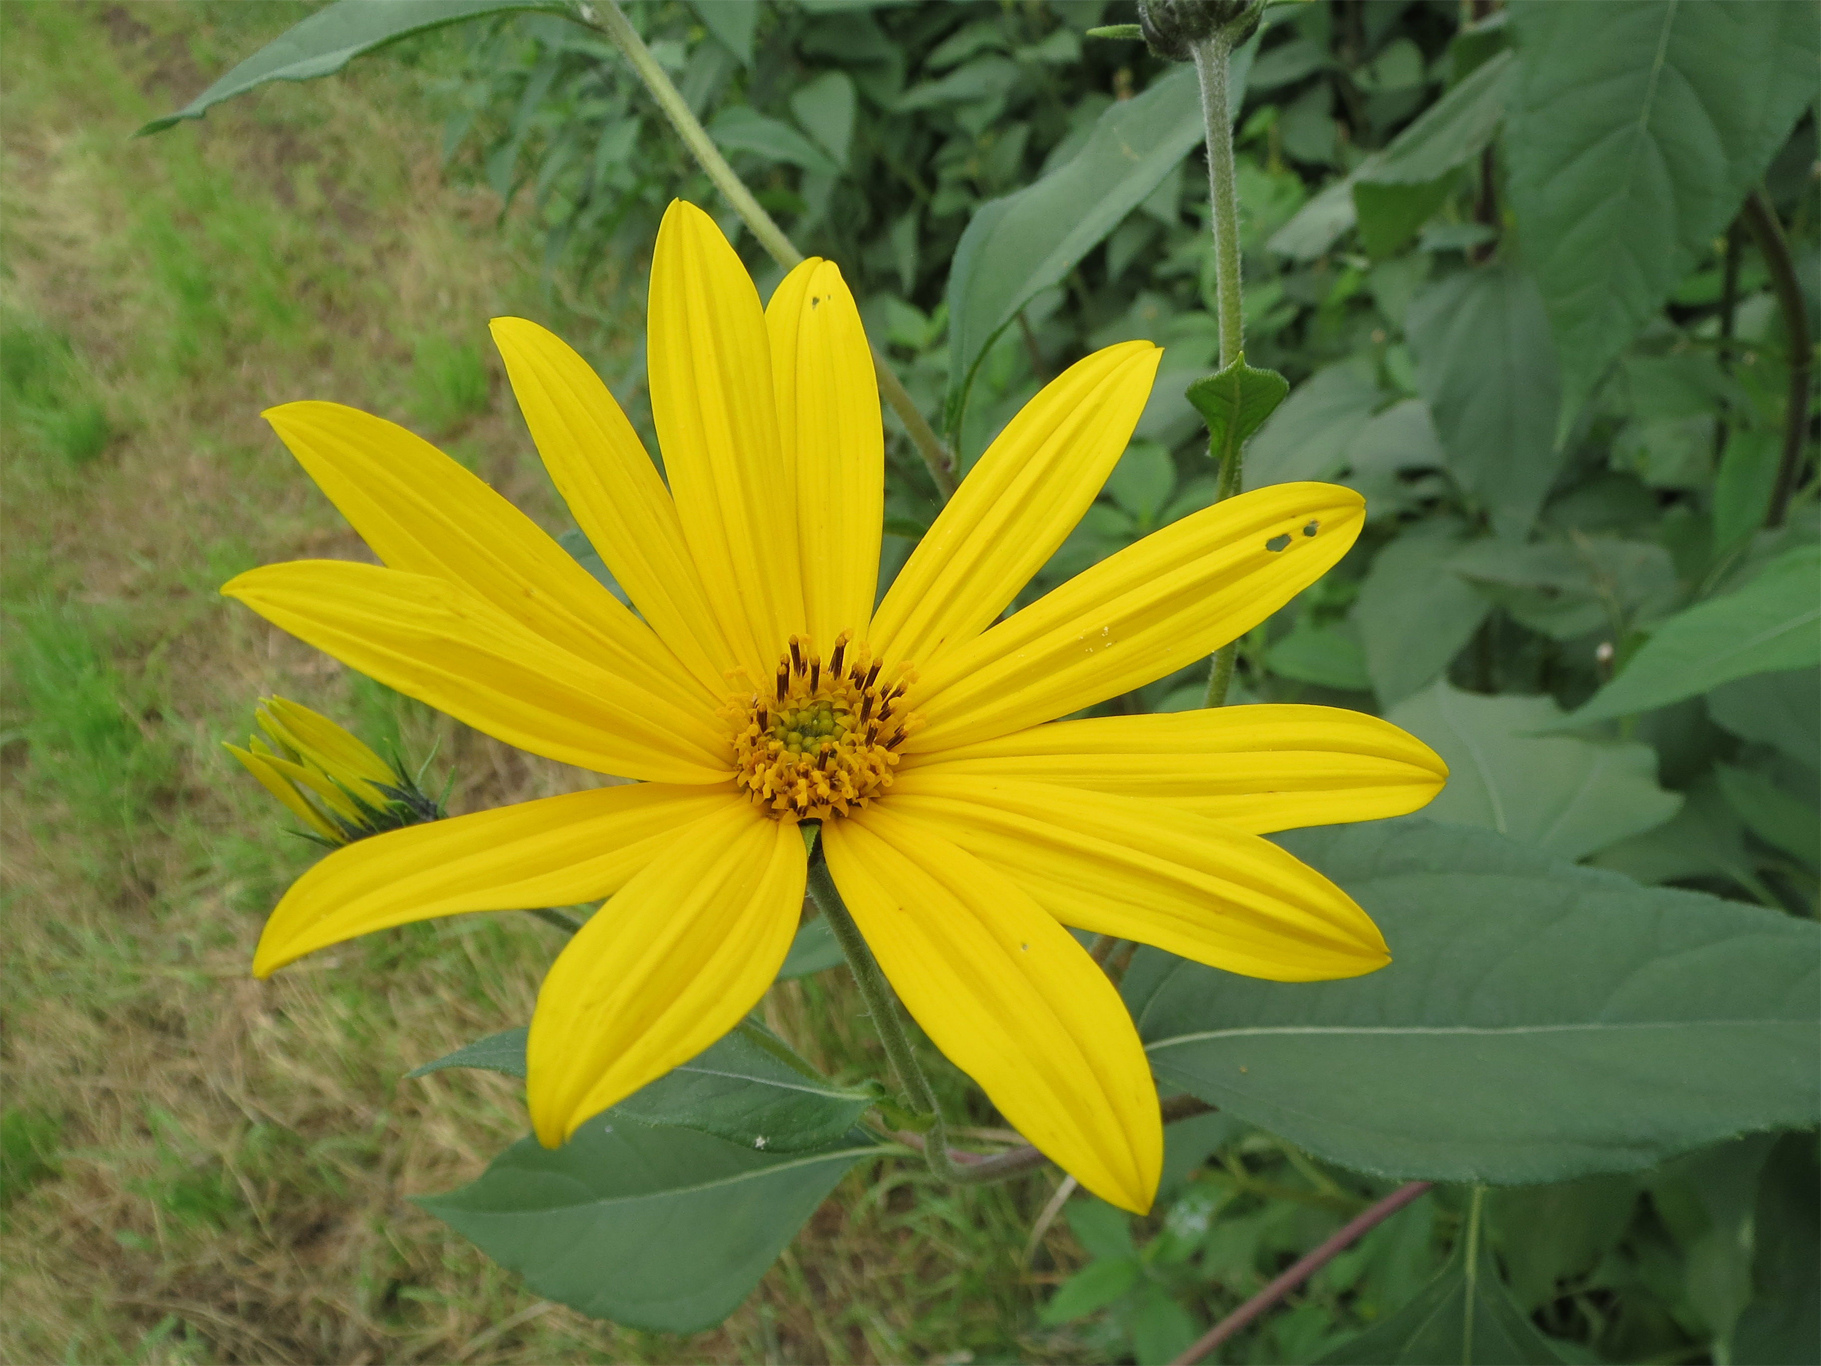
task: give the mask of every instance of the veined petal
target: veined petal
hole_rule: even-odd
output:
[[[328,771],[343,776],[346,780],[376,785],[394,785],[398,778],[385,762],[351,733],[313,710],[281,697],[263,699],[259,724],[273,740],[295,748]]]
[[[968,643],[990,624],[1057,549],[1095,499],[1125,448],[1148,397],[1162,351],[1146,341],[1131,341],[1106,348],[1078,361],[1023,407],[975,465],[907,561],[876,613],[868,638],[875,652],[889,664],[910,659],[921,669],[944,653]]]
[[[224,747],[276,798],[310,829],[328,841],[339,843],[344,836],[298,792],[268,761],[274,756],[258,754],[230,743],[224,743]]]
[[[521,318],[503,317],[492,320],[491,331],[530,432],[553,482],[597,552],[654,630],[712,696],[719,700],[729,692],[727,673],[738,665],[716,618],[685,539],[674,502],[635,431],[601,379],[582,357],[548,330]]]
[[[260,978],[310,952],[366,933],[439,916],[573,904],[611,895],[673,840],[677,831],[731,801],[727,792],[666,784],[631,784],[569,794],[404,828],[369,837],[331,853],[294,882],[268,920],[255,955],[254,974]]]
[[[923,836],[950,840],[999,869],[1064,924],[1158,946],[1177,955],[1244,975],[1288,982],[1359,976],[1390,961],[1384,940],[1370,918],[1336,885],[1270,842],[1194,814],[1138,799],[1040,784],[916,772],[903,775],[888,798],[893,814]]]
[[[1054,722],[964,747],[908,757],[901,772],[1046,783],[1153,800],[1218,820],[1231,828],[1255,834],[1316,825],[1380,819],[1415,812],[1438,794],[1447,776],[1447,765],[1426,744],[1385,720],[1356,711],[1319,706],[1270,704]]]
[[[805,890],[806,855],[797,823],[767,818],[745,802],[722,796],[724,806],[674,835],[669,845],[582,927],[553,964],[540,990],[528,1038],[528,1101],[535,1132],[551,1148],[566,1140],[583,1121],[697,1054],[735,1026],[771,985],[796,932]]]
[[[875,597],[882,528],[884,474],[883,433],[876,375],[858,310],[836,264],[813,257],[792,270],[775,291],[766,312],[783,458],[795,496],[806,622],[815,649],[825,654],[844,628],[865,639]]]
[[[929,753],[982,741],[1056,718],[1171,673],[1251,629],[1330,569],[1348,551],[1364,523],[1364,500],[1351,489],[1324,483],[1288,483],[1245,493],[1178,521],[1097,564],[967,644],[945,652],[923,672],[911,702],[929,723],[905,744],[909,752]]]
[[[672,202],[661,223],[652,266],[648,326],[648,367],[652,412],[681,526],[724,634],[755,687],[770,678],[789,635],[805,631],[796,515],[779,441],[768,335],[759,297],[739,258],[708,214],[681,200]]]
[[[540,528],[475,475],[405,428],[342,404],[309,401],[282,405],[263,414],[303,467],[385,564],[403,572],[447,579],[486,600],[544,638],[600,666],[674,698],[688,698],[712,714],[726,690],[705,691],[655,635]]]
[[[686,710],[565,651],[450,581],[342,561],[300,561],[257,569],[239,576],[220,590],[295,636],[379,681],[521,749],[596,771],[660,781],[699,783],[722,781],[733,771],[728,738],[696,709]]]
[[[822,836],[831,873],[868,944],[910,1013],[946,1055],[981,1085],[996,1107],[1027,1139],[1097,1195],[1134,1212],[1148,1212],[1158,1183],[1162,1151],[1161,1116],[1149,1067],[1130,1016],[1108,978],[1070,935],[1009,879],[954,844],[898,816],[895,798],[852,819],[824,823]]]

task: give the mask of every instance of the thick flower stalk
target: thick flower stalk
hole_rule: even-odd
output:
[[[649,388],[668,487],[607,389],[579,356],[535,323],[504,317],[492,329],[533,439],[569,508],[635,605],[635,615],[487,485],[401,427],[332,403],[293,403],[267,414],[280,435],[385,566],[316,560],[242,574],[223,591],[349,665],[524,750],[635,781],[403,829],[338,851],[298,879],[271,916],[254,959],[257,976],[348,937],[433,916],[610,898],[561,952],[542,985],[528,1040],[528,1098],[536,1135],[548,1145],[733,1029],[772,983],[797,927],[808,871],[800,823],[819,820],[828,870],[884,974],[929,1036],[1033,1143],[1104,1199],[1140,1212],[1152,1203],[1163,1149],[1158,1098],[1135,1027],[1113,986],[1068,927],[1145,942],[1227,970],[1289,981],[1349,977],[1389,961],[1376,926],[1344,892],[1261,836],[1288,827],[1400,815],[1429,801],[1446,772],[1427,746],[1372,716],[1302,705],[1057,721],[1181,668],[1264,620],[1338,561],[1361,530],[1363,501],[1347,488],[1305,482],[1267,487],[1181,519],[1002,621],[999,617],[1091,505],[1144,408],[1160,352],[1146,341],[1111,346],[1074,364],[1007,425],[877,603],[884,470],[882,429],[871,357],[852,296],[832,262],[804,261],[765,305],[710,217],[678,201],[659,230],[650,287]]]

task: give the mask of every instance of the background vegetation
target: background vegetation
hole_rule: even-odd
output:
[[[407,1200],[469,1180],[524,1125],[513,1087],[475,1071],[400,1081],[408,1068],[527,1016],[553,932],[514,917],[469,917],[364,939],[255,986],[245,968],[263,911],[310,857],[216,746],[245,732],[256,695],[282,691],[455,772],[457,811],[587,784],[439,719],[226,608],[215,586],[255,562],[363,552],[256,418],[270,402],[326,396],[409,421],[558,533],[567,529],[480,330],[496,312],[532,315],[583,347],[642,427],[642,255],[672,194],[724,212],[600,38],[535,15],[415,41],[332,81],[269,89],[152,142],[125,138],[308,11],[308,6],[12,4],[1,8],[0,379],[4,379],[6,952],[0,1353],[7,1361],[1164,1360],[1385,1188],[1218,1114],[1174,1129],[1165,1198],[1147,1222],[1080,1198],[1042,1230],[1056,1175],[957,1193],[892,1163],[847,1180],[743,1308],[717,1333],[676,1341],[596,1324],[536,1298]],[[1815,914],[1816,674],[1761,673],[1602,737],[1535,733],[1594,692],[1661,622],[1817,539],[1813,478],[1767,532],[1792,361],[1763,254],[1743,226],[1699,246],[1633,341],[1577,368],[1558,356],[1508,204],[1522,128],[1413,163],[1383,151],[1440,97],[1496,75],[1508,25],[1488,5],[1346,1],[1277,7],[1250,72],[1240,134],[1250,358],[1299,386],[1251,449],[1248,481],[1339,476],[1368,494],[1374,520],[1348,562],[1244,642],[1240,700],[1314,700],[1385,712],[1444,751],[1457,777],[1433,813],[1628,874]],[[631,6],[651,46],[801,248],[838,259],[913,392],[971,460],[1014,408],[1085,349],[1140,335],[1169,348],[1156,397],[1105,495],[1033,593],[1209,499],[1213,470],[1183,389],[1215,356],[1205,196],[1193,157],[988,345],[948,316],[950,262],[972,212],[1079,153],[1101,113],[1167,75],[1140,47],[1082,39],[1118,9],[1093,2]],[[1568,1361],[1797,1361],[1815,1255],[1813,1135],[1746,1138],[1642,1174],[1496,1192],[1484,1204],[1498,1274]],[[1472,1196],[1443,1186],[1395,1217],[1227,1351],[1226,1360],[1315,1360],[1414,1297],[1458,1241]],[[775,988],[765,1019],[838,1077],[879,1070],[839,972]],[[1772,158],[1763,193],[1792,243],[1807,311],[1817,307],[1814,111]],[[905,440],[893,441],[888,572],[933,515],[933,486]],[[1146,711],[1197,705],[1204,675],[1192,669],[1112,705]]]

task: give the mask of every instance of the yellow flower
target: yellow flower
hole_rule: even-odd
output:
[[[356,737],[321,714],[281,697],[264,698],[255,719],[267,738],[251,737],[246,748],[224,743],[224,747],[321,841],[337,847],[371,835],[442,816],[440,805],[420,792],[413,777],[389,764]]]
[[[335,852],[298,880],[271,915],[254,959],[257,976],[348,937],[429,917],[612,897],[562,951],[543,983],[530,1031],[528,1100],[536,1133],[547,1146],[732,1029],[771,985],[797,927],[807,874],[799,820],[818,818],[830,873],[907,1010],[1031,1141],[1098,1195],[1134,1211],[1151,1205],[1163,1148],[1158,1103],[1140,1039],[1114,987],[1064,926],[1137,940],[1235,972],[1288,981],[1357,976],[1389,961],[1381,934],[1343,891],[1260,836],[1282,828],[1401,815],[1429,801],[1446,772],[1429,748],[1381,720],[1345,710],[1289,705],[1055,721],[1190,664],[1262,621],[1340,560],[1362,527],[1363,501],[1349,489],[1308,482],[1267,487],[1195,513],[1120,552],[1002,621],[1000,616],[1093,502],[1146,404],[1160,351],[1140,341],[1089,355],[1043,389],[996,438],[875,608],[884,485],[882,425],[872,364],[854,301],[833,263],[811,259],[789,273],[766,305],[710,217],[680,201],[664,216],[651,269],[648,384],[668,488],[606,388],[581,357],[534,323],[503,317],[492,328],[525,420],[559,492],[634,605],[636,616],[489,486],[409,432],[356,410],[312,401],[267,414],[286,444],[386,566],[311,560],[250,571],[222,591],[343,662],[523,750],[638,781],[402,829]]]

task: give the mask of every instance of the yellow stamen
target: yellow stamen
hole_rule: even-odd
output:
[[[738,767],[735,783],[772,815],[800,820],[833,818],[862,808],[891,784],[899,746],[918,718],[904,711],[902,701],[915,673],[905,666],[888,686],[879,684],[881,662],[869,660],[866,646],[853,644],[851,631],[842,631],[825,666],[807,638],[792,636],[779,664],[771,697],[753,694],[730,705]],[[879,738],[895,701],[898,707],[888,739]]]

